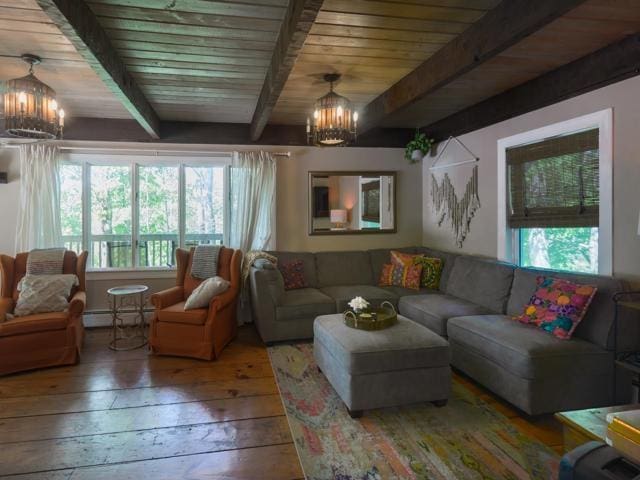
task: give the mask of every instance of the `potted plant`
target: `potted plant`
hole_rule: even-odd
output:
[[[408,143],[405,149],[405,158],[411,163],[416,163],[420,161],[430,150],[434,142],[433,139],[427,138],[426,134],[416,131],[416,134],[413,140]]]

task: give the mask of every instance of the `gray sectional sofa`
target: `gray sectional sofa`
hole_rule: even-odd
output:
[[[302,259],[308,288],[285,291],[281,273],[267,261],[259,261],[250,271],[251,298],[255,324],[265,343],[312,338],[315,316],[345,311],[350,299],[360,294],[375,305],[387,299],[398,307],[399,313],[437,333],[449,341],[453,366],[530,415],[613,404],[614,373],[613,348],[614,292],[627,289],[622,281],[609,277],[571,274],[519,268],[513,265],[479,257],[453,254],[424,247],[408,247],[394,250],[442,258],[444,266],[439,290],[411,290],[399,287],[377,287],[382,265],[390,262],[390,249],[340,252],[271,252],[281,262]],[[568,342],[513,320],[512,316],[520,314],[534,291],[538,274],[567,278],[580,283],[597,284],[598,291],[585,317]],[[638,349],[639,332],[635,318],[621,317],[618,331],[619,349]]]

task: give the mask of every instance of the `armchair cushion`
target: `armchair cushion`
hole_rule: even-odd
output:
[[[14,302],[12,298],[2,297],[0,300],[0,324],[6,320],[7,320],[7,314],[11,314],[14,306]]]
[[[69,317],[69,312],[56,312],[54,313],[43,313],[25,316],[6,321],[0,324],[0,337],[15,335],[19,335],[37,332],[41,332],[67,329]]]
[[[214,276],[203,281],[191,294],[185,302],[185,310],[189,310],[208,307],[211,300],[216,296],[226,291],[230,287],[230,282],[218,276]]]
[[[20,317],[37,313],[54,312],[62,311],[68,309],[69,305],[68,299],[71,293],[71,289],[78,284],[78,279],[76,275],[33,275],[27,274],[21,281],[19,287],[20,293],[14,311],[14,315]]]
[[[157,310],[157,317],[158,321],[163,322],[178,323],[194,325],[204,325],[207,319],[208,311],[206,308],[193,309],[185,311],[185,301],[180,302],[169,306],[168,307]]]

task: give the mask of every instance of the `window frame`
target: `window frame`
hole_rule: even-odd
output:
[[[497,251],[499,259],[518,264],[520,259],[520,230],[508,228],[507,219],[507,206],[508,190],[506,152],[507,148],[538,142],[552,137],[565,135],[592,128],[597,128],[599,136],[599,188],[600,204],[599,208],[598,269],[600,275],[612,275],[613,271],[613,110],[610,108],[540,128],[499,139],[497,143],[498,164],[497,169],[498,194],[497,215]]]
[[[117,274],[127,272],[174,272],[177,267],[150,267],[138,266],[139,215],[139,167],[148,167],[152,166],[161,167],[178,167],[179,177],[178,191],[179,207],[178,232],[179,246],[183,248],[186,235],[186,209],[185,205],[186,197],[186,182],[185,167],[204,167],[223,168],[223,243],[228,245],[229,231],[229,188],[231,156],[223,155],[200,156],[190,155],[163,155],[159,152],[155,156],[141,155],[132,155],[125,153],[90,154],[86,153],[68,153],[62,155],[62,163],[67,164],[80,165],[82,169],[82,249],[89,250],[91,238],[91,166],[128,166],[131,180],[132,250],[132,267],[108,267],[102,268],[88,267],[86,272],[112,272]]]

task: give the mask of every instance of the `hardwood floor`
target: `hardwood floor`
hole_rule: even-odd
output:
[[[88,330],[80,365],[42,370],[0,378],[0,477],[26,479],[111,479],[115,478],[194,479],[299,479],[303,476],[265,348],[251,327],[241,328],[238,339],[225,350],[218,362],[205,362],[181,358],[150,356],[146,349],[115,353],[107,348],[109,331],[104,329]]]
[[[242,327],[237,340],[227,348],[217,362],[205,362],[181,358],[150,356],[146,349],[115,353],[107,348],[109,331],[104,329],[88,330],[81,362],[75,366],[41,370],[0,378],[0,477],[32,480],[125,479],[151,478],[158,480],[191,479],[299,479],[303,476],[265,348],[252,327]],[[457,379],[508,417],[517,428],[562,453],[562,436],[560,424],[550,416],[532,418],[525,416],[468,379],[457,374]]]

